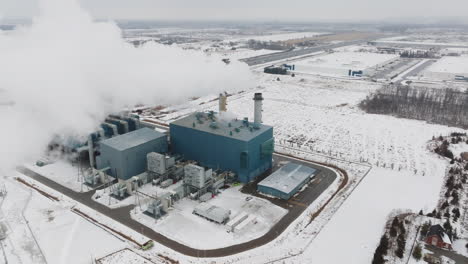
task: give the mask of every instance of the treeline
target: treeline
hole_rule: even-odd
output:
[[[433,123],[468,128],[468,93],[452,89],[417,88],[405,85],[397,85],[391,84],[383,87],[373,94],[369,96],[360,103],[360,108],[369,113],[380,114],[394,115],[399,117],[422,120]]]

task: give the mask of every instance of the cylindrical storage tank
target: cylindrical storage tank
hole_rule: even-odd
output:
[[[262,102],[263,100],[262,93],[255,93],[253,100],[254,100],[254,123],[260,124],[261,122],[262,124]]]

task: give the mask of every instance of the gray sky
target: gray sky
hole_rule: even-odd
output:
[[[336,0],[323,0],[319,1],[313,0],[79,0],[84,8],[91,12],[94,17],[99,18],[126,19],[184,20],[283,20],[296,21],[339,20],[354,20],[358,21],[369,20],[395,19],[401,17],[427,18],[432,17],[454,17],[467,18],[468,0]],[[0,16],[7,18],[30,17],[37,13],[37,0],[0,0]]]

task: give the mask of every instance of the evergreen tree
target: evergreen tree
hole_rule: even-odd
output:
[[[390,229],[390,236],[392,237],[396,237],[397,235],[397,230],[393,225]]]
[[[422,248],[418,245],[417,245],[414,250],[412,255],[416,260],[420,260],[422,257]]]

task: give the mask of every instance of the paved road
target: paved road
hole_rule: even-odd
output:
[[[296,50],[291,50],[269,54],[262,55],[243,59],[241,60],[251,66],[271,62],[285,59],[293,57],[302,56],[313,53],[346,46],[355,45],[368,42],[376,38],[366,38],[364,39],[355,40],[351,41],[347,41],[340,43],[323,45],[316,47],[309,48]]]
[[[414,76],[416,75],[427,67],[428,67],[435,62],[437,61],[435,60],[427,60],[416,67],[399,78],[400,79],[404,80],[408,77],[410,76]]]
[[[148,237],[153,240],[180,253],[194,257],[221,257],[235,254],[255,248],[270,242],[279,236],[307,207],[311,203],[330,185],[337,176],[335,172],[329,168],[318,165],[306,163],[306,165],[316,168],[321,171],[316,176],[316,182],[311,183],[309,187],[294,198],[294,202],[290,200],[288,206],[290,206],[288,213],[266,234],[256,239],[243,243],[223,248],[207,250],[201,250],[189,247],[171,239],[136,221],[130,217],[130,212],[134,207],[134,205],[124,207],[116,209],[111,209],[99,203],[95,202],[92,198],[95,191],[83,193],[78,193],[55,182],[35,172],[23,167],[18,169],[23,174],[97,211],[103,214],[143,235]],[[278,161],[283,160],[290,160],[289,158],[275,154],[274,158]]]
[[[468,262],[468,258],[453,251],[443,250],[438,248],[431,245],[425,244],[425,248],[433,253],[435,257],[439,258],[442,256],[452,259],[457,264],[467,264]]]
[[[397,69],[401,68],[405,65],[410,63],[408,62],[411,62],[411,59],[405,58],[398,58],[398,62],[397,60],[396,63],[392,63],[391,65],[385,65],[385,68],[377,71],[376,73],[371,76],[372,78],[377,79],[384,79],[388,78],[391,73]]]

